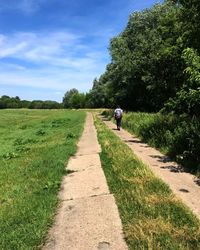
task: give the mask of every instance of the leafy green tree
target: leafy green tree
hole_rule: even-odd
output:
[[[106,71],[100,78],[97,84],[93,85],[92,94],[96,97],[92,98],[96,101],[95,106],[99,106],[111,103],[114,105],[117,103],[127,109],[149,111],[158,111],[170,97],[175,96],[176,92],[180,89],[183,83],[183,59],[181,58],[182,50],[179,40],[181,31],[181,27],[178,20],[179,6],[167,1],[164,5],[156,5],[152,8],[141,12],[135,12],[130,17],[126,28],[120,35],[112,39],[110,45],[111,62],[107,67]]]
[[[43,101],[39,100],[35,100],[31,102],[29,106],[30,109],[42,109],[43,107]]]
[[[76,89],[74,88],[66,92],[63,98],[63,104],[64,108],[76,108],[76,109],[80,108],[84,108],[85,106],[85,94],[83,93],[78,93],[80,92]]]
[[[180,15],[179,15],[182,31],[182,36],[181,38],[183,46],[186,48],[188,47],[193,48],[200,52],[199,34],[200,32],[200,1],[198,0],[174,0],[180,7]]]
[[[105,72],[100,78],[99,80],[95,79],[94,79],[93,83],[93,87],[91,91],[90,92],[90,107],[96,108],[105,107],[112,107],[112,101],[113,103],[112,97],[112,93],[110,93],[109,82],[106,80],[108,80],[107,76],[107,72]]]
[[[169,111],[179,114],[184,114],[192,116],[200,117],[200,57],[197,52],[193,49],[188,48],[183,51],[183,56],[182,56],[186,64],[186,68],[185,68],[184,72],[186,76],[186,81],[181,90],[177,92],[175,98],[170,98],[168,102],[165,105],[165,109],[164,107],[163,111],[171,112]]]
[[[64,108],[73,108],[72,105],[71,100],[73,96],[74,95],[79,93],[77,89],[73,88],[66,92],[63,98],[63,102]]]
[[[10,97],[6,95],[3,95],[0,99],[1,104],[0,107],[1,108],[21,108],[22,106],[20,98],[18,96],[14,97]]]

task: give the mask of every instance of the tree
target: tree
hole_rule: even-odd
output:
[[[73,88],[74,89],[71,89],[65,93],[65,94],[63,98],[63,102],[64,108],[72,108],[71,99],[73,96],[74,95],[79,93],[77,89]]]
[[[163,111],[172,112],[179,114],[184,114],[188,115],[192,117],[195,116],[199,118],[200,118],[200,57],[197,52],[193,49],[188,48],[183,51],[183,55],[182,56],[186,64],[186,68],[185,68],[184,72],[186,76],[186,81],[181,90],[177,92],[175,98],[170,98],[168,102],[165,105],[165,109],[164,107]]]
[[[200,50],[199,36],[200,30],[200,1],[198,0],[175,0],[173,1],[177,3],[181,10],[179,14],[180,22],[181,23],[182,35],[181,40],[184,47],[186,48],[188,47],[196,49],[199,54]]]
[[[83,93],[78,93],[80,92],[76,89],[74,88],[66,92],[63,98],[63,102],[64,108],[76,108],[76,109],[80,108],[84,108],[85,106],[85,94]]]
[[[111,102],[113,106],[117,103],[127,109],[131,110],[154,111],[158,111],[170,97],[173,97],[183,84],[183,60],[181,56],[182,52],[182,48],[179,40],[181,32],[181,28],[178,14],[180,10],[179,6],[170,1],[161,5],[159,4],[150,9],[133,13],[130,17],[127,26],[123,32],[111,40],[109,49],[112,60],[110,64],[107,66],[106,71],[93,86],[91,93],[95,106],[106,106]]]

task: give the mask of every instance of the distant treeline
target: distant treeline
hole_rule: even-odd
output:
[[[49,100],[45,101],[37,100],[32,101],[22,100],[17,96],[15,97],[10,97],[6,95],[4,95],[0,97],[0,109],[11,108],[21,108],[38,109],[56,109],[63,108],[63,105],[55,101],[51,101]]]
[[[55,109],[68,108],[66,109],[76,108],[74,109],[93,107],[90,103],[89,96],[89,94],[80,93],[77,89],[74,88],[66,92],[61,103],[55,101],[47,100],[46,101],[38,100],[29,101],[27,100],[21,100],[19,96],[14,97],[10,97],[6,95],[1,96],[0,99],[0,109],[12,108],[13,109],[23,108],[36,109]]]

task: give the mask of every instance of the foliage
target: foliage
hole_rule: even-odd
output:
[[[15,97],[11,97],[4,95],[0,97],[0,109],[9,108],[22,108],[39,109],[57,109],[62,108],[62,105],[59,103],[55,101],[50,101],[33,100],[35,101],[19,100],[21,99],[17,96]]]
[[[182,43],[185,48],[190,47],[188,48],[193,48],[195,49],[200,53],[199,33],[200,33],[200,1],[198,0],[172,0],[175,2],[179,5],[181,10],[179,16],[180,24],[181,22],[182,38],[181,36]]]
[[[48,101],[35,100],[31,102],[30,103],[28,107],[28,108],[33,109],[57,109],[62,108],[62,105],[59,103],[55,101],[48,100]]]
[[[93,82],[93,87],[89,94],[90,94],[89,102],[88,102],[87,106],[90,107],[94,108],[109,107],[107,108],[111,107],[112,103],[112,98],[108,97],[110,96],[110,91],[109,87],[107,83],[108,76],[105,74],[104,74],[99,78],[101,79],[97,80],[96,77]]]
[[[66,92],[63,98],[63,102],[64,108],[76,108],[76,109],[80,108],[84,108],[85,106],[85,94],[81,93],[79,93],[79,91],[77,89],[73,88]]]
[[[170,98],[168,102],[165,104],[165,108],[162,110],[166,112],[172,111],[178,114],[184,114],[184,113],[192,117],[193,116],[200,117],[200,57],[194,49],[188,49],[190,48],[183,50],[183,56],[182,56],[185,62],[187,67],[185,68],[186,82],[183,86],[181,90],[177,92],[175,98]]]
[[[65,172],[65,165],[71,155],[75,154],[76,148],[76,144],[82,130],[85,117],[84,112],[77,111],[53,110],[1,110],[0,129],[0,191],[1,195],[0,200],[0,249],[39,249],[41,246],[54,217],[56,208],[58,201],[57,194],[60,187],[61,180]],[[73,135],[66,140],[66,133]],[[60,126],[51,126],[55,124]]]
[[[102,151],[100,155],[103,167],[111,193],[113,193],[120,213],[125,236],[129,249],[199,249],[200,245],[200,239],[199,222],[185,206],[178,200],[174,196],[168,186],[159,179],[153,175],[149,168],[142,164],[128,147],[118,138],[100,121],[96,119],[96,125],[98,132],[98,138],[101,145]]]
[[[123,115],[123,121],[122,126],[131,132],[135,134],[150,145],[161,150],[161,151],[169,156],[174,159],[188,170],[188,171],[199,174],[200,172],[200,158],[199,154],[200,148],[200,122],[198,118],[193,117],[193,119],[187,116],[179,116],[172,114],[163,114],[159,113],[155,114],[143,113],[140,112],[136,113],[132,112],[128,112]],[[104,111],[104,115],[111,117],[112,111]]]
[[[162,4],[158,4],[149,9],[139,12],[134,12],[130,17],[127,25],[123,32],[111,40],[110,46],[111,62],[107,68],[102,81],[100,77],[93,89],[104,88],[107,100],[111,101],[110,108],[119,103],[123,109],[138,111],[149,112],[161,111],[164,114],[148,114],[142,113],[125,115],[123,121],[124,126],[141,137],[144,140],[153,146],[159,148],[187,167],[191,171],[197,172],[200,171],[200,160],[199,156],[200,146],[200,47],[199,39],[200,25],[200,0],[167,0]]]
[[[178,20],[178,14],[180,10],[178,6],[170,2],[167,2],[161,5],[159,4],[150,9],[147,9],[141,12],[136,12],[130,15],[128,23],[124,31],[120,34],[111,40],[110,45],[111,63],[107,66],[106,71],[95,83],[91,92],[96,102],[95,106],[113,107],[114,105],[119,104],[125,109],[138,110],[155,111],[159,110],[170,97],[173,97],[180,88],[183,80],[183,60],[181,57],[182,50],[179,41],[181,30],[181,26]]]
[[[184,113],[190,116],[194,115],[199,116],[200,110],[199,104],[200,92],[199,86],[200,72],[200,45],[199,41],[200,23],[200,2],[197,0],[167,0],[162,4],[156,4],[152,8],[144,10],[140,12],[135,12],[130,15],[126,28],[117,36],[111,39],[109,48],[111,57],[111,62],[107,66],[106,70],[99,79],[95,79],[90,97],[94,107],[109,107],[113,108],[117,104],[121,104],[122,108],[128,110],[153,112],[161,110],[165,106],[164,110],[168,112],[171,111],[180,114]]]

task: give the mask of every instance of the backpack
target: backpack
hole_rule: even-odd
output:
[[[122,116],[122,110],[120,109],[116,109],[115,113],[115,117],[116,119],[120,119]]]

